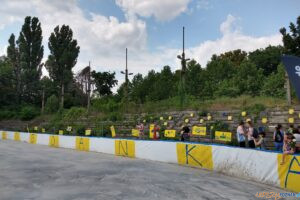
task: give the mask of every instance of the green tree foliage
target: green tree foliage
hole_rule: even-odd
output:
[[[264,78],[262,69],[257,69],[255,65],[252,62],[248,61],[244,61],[240,66],[237,71],[236,75],[234,77],[234,82],[236,86],[237,86],[239,90],[239,94],[246,94],[254,96],[258,96],[259,95],[262,84],[263,78]]]
[[[46,63],[46,67],[49,73],[49,75],[56,85],[60,88],[61,92],[61,108],[65,107],[64,106],[64,99],[65,87],[72,82],[73,78],[72,68],[74,67],[77,61],[78,56],[80,48],[77,44],[77,40],[73,39],[73,33],[70,27],[63,24],[61,28],[59,26],[55,27],[54,32],[50,34],[48,45],[50,52],[50,54]]]
[[[290,29],[290,33],[287,33],[286,28],[281,28],[280,31],[283,37],[284,38],[282,38],[285,50],[285,53],[291,55],[300,56],[300,16],[298,16],[296,24],[295,24],[291,22],[289,27]]]
[[[101,96],[109,95],[113,94],[112,93],[111,89],[115,86],[116,86],[118,82],[115,78],[115,73],[105,72],[98,72],[92,71],[91,75],[94,83],[96,87],[97,88],[93,91],[96,92]]]
[[[196,96],[201,98],[203,95],[203,90],[204,86],[203,84],[205,81],[205,73],[203,69],[202,70],[201,65],[194,60],[191,60],[191,61],[187,63],[186,80],[186,90],[188,95]]]
[[[267,48],[263,49],[258,49],[254,51],[249,53],[249,58],[256,66],[258,68],[262,69],[265,76],[268,76],[277,70],[277,67],[280,63],[280,57],[282,54],[283,50],[282,46],[268,46]]]
[[[40,90],[39,83],[42,72],[42,66],[41,62],[43,57],[44,49],[42,43],[42,38],[43,40],[42,33],[41,24],[37,17],[26,17],[23,25],[17,42],[19,50],[20,58],[20,65],[22,73],[21,80],[22,78],[22,88],[24,101],[31,103],[35,103],[40,102]],[[10,46],[8,47],[12,47],[11,51],[14,51],[13,44],[13,39],[11,36]]]
[[[285,91],[284,86],[286,81],[285,80],[285,70],[283,66],[283,65],[279,64],[277,69],[277,73],[275,72],[274,72],[269,76],[268,76],[264,82],[263,89],[262,87],[261,93],[262,95],[267,96],[280,97],[284,97],[286,92]]]
[[[51,96],[47,98],[45,108],[46,113],[50,113],[49,114],[57,112],[59,107],[59,101],[57,97],[55,95],[51,95]]]
[[[19,103],[20,103],[21,97],[21,74],[20,57],[20,53],[17,45],[15,39],[15,35],[13,34],[12,33],[8,41],[9,43],[9,45],[7,49],[7,56],[9,63],[13,69],[14,75],[12,78],[13,82],[13,87],[15,88],[16,92],[16,102]]]
[[[15,97],[15,91],[13,87],[13,68],[5,57],[2,57],[4,58],[0,59],[0,95],[0,108],[5,106],[6,105],[14,105],[15,103],[16,102],[12,101]]]

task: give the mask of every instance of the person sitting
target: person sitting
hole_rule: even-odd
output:
[[[181,129],[180,139],[181,141],[185,141],[190,139],[190,128],[187,126],[183,126],[182,131]]]
[[[287,140],[284,144],[283,148],[283,152],[282,159],[280,164],[283,165],[285,163],[285,159],[286,155],[291,155],[295,153],[295,148],[296,142],[295,138],[292,134],[288,133],[287,136]]]
[[[265,139],[265,135],[266,135],[264,131],[260,132],[259,131],[259,136],[256,138],[254,138],[255,147],[258,149],[264,150],[268,149],[266,148]]]

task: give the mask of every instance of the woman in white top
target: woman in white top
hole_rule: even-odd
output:
[[[254,131],[253,125],[251,121],[249,121],[247,122],[248,126],[248,130],[247,134],[248,136],[248,140],[249,148],[255,148],[255,144],[253,135]]]
[[[245,136],[244,123],[242,120],[239,124],[239,126],[237,128],[237,139],[239,143],[240,148],[241,147],[245,147],[246,146],[245,143]]]

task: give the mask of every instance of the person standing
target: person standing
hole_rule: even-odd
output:
[[[189,140],[190,136],[190,128],[186,125],[185,127],[184,125],[181,131],[180,140],[183,141]]]
[[[255,148],[255,144],[253,134],[254,134],[254,130],[253,125],[251,121],[249,121],[247,122],[248,126],[248,132],[247,130],[248,142],[249,148]]]
[[[274,146],[275,144],[275,150],[278,151],[282,152],[283,150],[284,133],[282,130],[282,128],[281,124],[278,124],[275,129],[273,136]]]
[[[239,143],[240,148],[241,147],[245,147],[246,146],[245,139],[245,130],[244,123],[242,120],[239,124],[239,126],[237,128],[237,139]]]
[[[154,127],[152,131],[153,131],[153,138],[154,140],[158,140],[160,136],[159,137],[159,132],[160,128],[157,124],[156,122],[154,126]]]
[[[144,135],[144,124],[141,122],[137,127],[137,128],[139,131],[139,138],[142,139],[143,139]]]

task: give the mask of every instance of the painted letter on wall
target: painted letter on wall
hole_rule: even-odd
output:
[[[135,156],[135,142],[131,140],[115,140],[115,155],[129,157],[134,158]]]
[[[213,147],[205,145],[197,144],[193,144],[177,143],[177,154],[178,164],[191,166],[203,168],[212,170],[213,168],[212,148]]]

